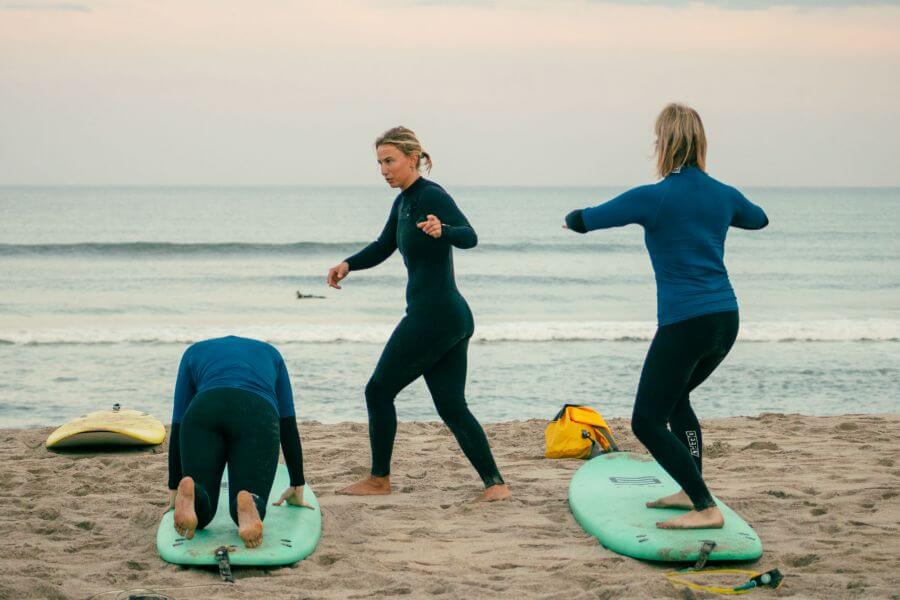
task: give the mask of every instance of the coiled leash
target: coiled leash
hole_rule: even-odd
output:
[[[741,595],[760,587],[779,588],[783,581],[783,575],[777,568],[761,573],[753,571],[740,569],[704,569],[710,554],[717,544],[713,541],[705,541],[700,550],[700,555],[695,565],[686,569],[666,573],[667,580],[674,585],[681,585],[693,590],[706,591],[723,595]],[[750,577],[745,583],[735,586],[726,587],[700,584],[684,578],[684,576],[694,573],[701,573],[705,575],[749,575]]]

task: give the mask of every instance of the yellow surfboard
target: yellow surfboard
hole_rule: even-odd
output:
[[[147,413],[129,409],[123,409],[116,403],[112,409],[93,412],[73,420],[56,429],[46,440],[46,448],[66,448],[91,445],[135,446],[142,445],[158,445],[164,441],[166,433],[162,423]]]

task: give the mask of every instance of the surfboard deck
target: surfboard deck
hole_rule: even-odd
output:
[[[569,503],[573,514],[580,525],[591,535],[597,537],[603,546],[617,553],[644,560],[675,562],[697,561],[703,542],[712,540],[717,544],[709,557],[709,561],[742,561],[758,559],[762,554],[762,544],[754,530],[736,513],[716,497],[717,503],[724,516],[725,526],[721,529],[683,530],[667,530],[656,528],[656,522],[665,520],[686,512],[678,509],[652,509],[644,507],[645,502],[676,492],[681,488],[649,455],[623,452],[616,452],[595,457],[577,470],[569,486]]]
[[[230,563],[237,566],[276,566],[296,563],[313,553],[321,536],[322,520],[318,501],[309,485],[305,486],[303,499],[315,509],[287,505],[275,506],[271,505],[291,483],[286,467],[279,463],[264,521],[263,544],[255,549],[247,549],[238,535],[237,528],[230,515],[226,472],[223,478],[216,515],[206,528],[196,531],[193,539],[188,540],[180,536],[174,529],[174,510],[167,511],[161,520],[157,533],[157,549],[162,559],[169,563],[185,565],[216,565],[215,552],[222,546],[228,547]]]
[[[166,434],[164,425],[158,420],[147,413],[130,409],[110,409],[92,412],[66,423],[51,433],[46,442],[47,449],[69,448],[81,446],[98,445],[130,446],[141,445],[158,445],[164,441]]]

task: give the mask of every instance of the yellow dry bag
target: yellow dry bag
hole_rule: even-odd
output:
[[[545,431],[546,450],[545,454],[546,458],[589,458],[599,454],[618,450],[610,428],[598,412],[586,406],[566,404],[548,425]]]

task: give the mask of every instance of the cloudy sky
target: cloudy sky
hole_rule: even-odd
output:
[[[660,108],[671,99],[686,102],[700,110],[710,141],[710,174],[738,185],[900,185],[900,6],[898,2],[721,0],[717,1],[450,0],[86,0],[67,2],[0,0],[0,184],[317,184],[380,184],[371,145],[376,134],[398,123],[414,128],[435,159],[434,179],[453,185],[624,185],[652,181],[652,124]]]

